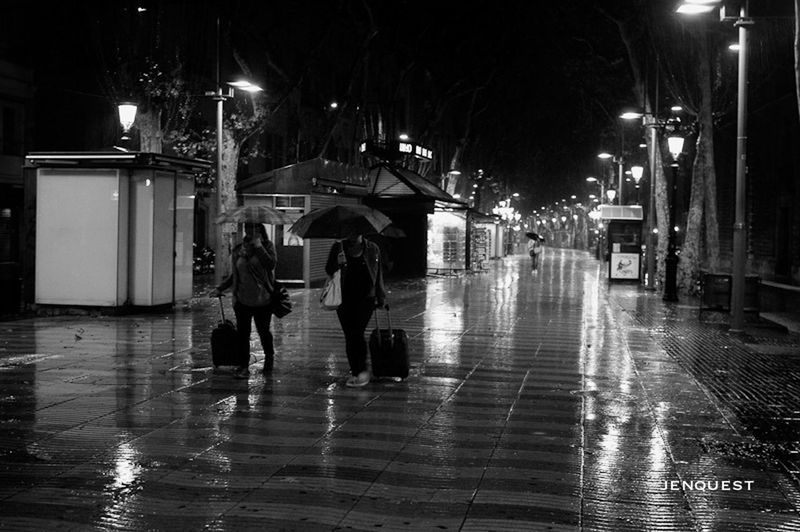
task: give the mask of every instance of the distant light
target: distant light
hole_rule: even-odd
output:
[[[138,7],[137,8],[137,12],[140,13],[146,12],[148,10],[144,7],[140,6]]]
[[[473,188],[478,188],[478,184],[473,184]]]
[[[628,111],[621,114],[620,118],[627,120],[632,120],[642,118],[643,114],[639,112],[632,111]]]
[[[631,167],[631,173],[633,177],[637,184],[638,184],[640,179],[642,178],[644,169],[642,166],[636,165]]]
[[[399,139],[405,141],[409,140],[409,136],[407,134],[403,133],[399,135]]]
[[[462,196],[458,193],[454,193],[453,196],[453,198],[458,199]]]
[[[587,183],[588,182],[596,182],[598,181],[596,177],[590,177],[592,176],[586,178]]]
[[[683,107],[679,105],[675,105],[670,108],[670,110],[673,112],[679,112],[683,111]]]
[[[450,170],[448,173],[448,175],[455,175],[453,176],[461,175],[461,172],[457,170]]]
[[[647,144],[645,143],[640,143],[639,146],[639,148],[646,148],[647,146]]]
[[[739,52],[741,48],[739,44],[737,43],[733,43],[728,46],[728,49],[735,52]]]
[[[329,105],[330,109],[337,109],[338,107],[338,102],[334,101],[332,101]]]
[[[519,193],[513,193],[512,196],[515,197],[519,197]]]
[[[606,152],[602,152],[597,155],[598,158],[603,159],[609,159],[613,157],[614,156]]]

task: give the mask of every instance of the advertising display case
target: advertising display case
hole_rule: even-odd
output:
[[[608,277],[610,281],[641,281],[642,275],[641,259],[642,255],[642,206],[616,206],[604,205],[600,207],[601,217],[604,221],[606,228],[607,253],[609,266]]]

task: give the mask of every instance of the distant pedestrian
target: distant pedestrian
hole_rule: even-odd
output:
[[[272,371],[274,363],[274,353],[273,338],[270,328],[272,314],[270,308],[272,293],[275,281],[275,269],[277,262],[275,246],[269,239],[262,224],[245,224],[245,235],[242,242],[232,249],[232,273],[211,293],[212,297],[219,297],[227,288],[232,288],[232,297],[238,336],[237,354],[238,364],[233,376],[245,379],[249,374],[251,322],[254,321],[265,355],[263,372],[268,373]]]
[[[346,387],[362,387],[370,382],[370,374],[367,368],[367,346],[364,335],[368,324],[374,310],[385,305],[386,295],[383,280],[380,248],[374,243],[367,240],[361,235],[355,235],[333,244],[325,268],[328,275],[333,275],[337,270],[341,270],[342,303],[336,311],[345,337],[345,348],[352,375],[346,380]]]
[[[537,236],[530,239],[527,245],[529,254],[531,258],[532,262],[532,271],[537,271],[539,263],[542,250],[541,238]]]

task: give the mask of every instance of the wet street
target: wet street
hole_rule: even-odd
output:
[[[172,313],[125,316],[64,316],[0,322],[0,530],[494,530],[701,531],[800,530],[798,474],[800,428],[800,349],[797,338],[765,327],[734,338],[713,318],[702,324],[692,303],[664,306],[659,295],[629,284],[609,286],[598,262],[589,253],[546,248],[541,270],[532,274],[527,255],[492,261],[488,271],[457,277],[437,277],[391,284],[392,325],[409,332],[412,373],[404,382],[374,382],[359,390],[344,387],[348,364],[336,314],[317,308],[318,290],[292,289],[294,312],[273,324],[277,353],[273,375],[257,373],[263,354],[254,334],[254,359],[249,380],[234,380],[228,368],[212,369],[208,338],[220,315],[213,299],[197,299]]]

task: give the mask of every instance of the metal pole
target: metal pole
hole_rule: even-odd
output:
[[[618,181],[618,189],[619,205],[623,205],[623,191],[624,169],[624,159],[621,154],[618,160],[618,170],[619,174]]]
[[[735,220],[733,228],[733,259],[731,303],[731,320],[730,331],[739,332],[743,330],[744,317],[745,267],[746,263],[745,240],[745,219],[746,201],[745,197],[746,177],[746,146],[747,138],[746,131],[747,109],[747,65],[748,57],[747,34],[748,26],[753,22],[746,19],[746,3],[740,8],[740,16],[736,24],[739,30],[738,98],[737,115],[737,148],[735,202]]]
[[[647,277],[646,290],[655,290],[655,271],[656,259],[655,238],[656,196],[656,158],[657,136],[655,124],[652,124],[650,130],[651,136],[650,155],[650,188],[648,212],[647,237],[646,243],[647,249]]]

